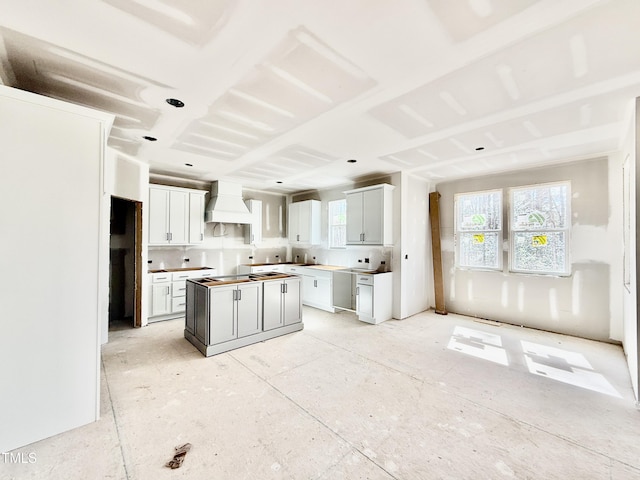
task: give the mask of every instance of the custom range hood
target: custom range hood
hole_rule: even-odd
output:
[[[212,185],[210,199],[205,209],[205,222],[247,224],[252,222],[252,215],[245,204],[242,197],[242,185],[220,181],[214,181]]]

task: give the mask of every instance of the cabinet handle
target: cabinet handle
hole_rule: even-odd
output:
[[[299,241],[300,236],[299,233],[296,237],[296,240]]]
[[[317,280],[314,279],[314,287],[317,287]]]
[[[203,239],[204,234],[202,232],[200,235],[200,240],[204,240]]]
[[[359,287],[356,287],[356,295],[359,295]]]
[[[170,287],[168,286],[166,287],[167,291],[166,293],[169,294],[170,292]]]
[[[235,301],[237,300],[237,290],[233,290],[232,293],[232,300]]]
[[[167,231],[166,236],[166,240],[169,241],[169,234]]]
[[[237,300],[240,301],[241,299],[241,290],[237,290]]]
[[[169,239],[171,242],[172,238],[172,233],[170,233],[169,235],[170,237]]]
[[[285,283],[284,285],[285,289],[285,293],[288,293],[288,284]]]

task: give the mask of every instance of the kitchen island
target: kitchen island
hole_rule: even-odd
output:
[[[263,273],[210,277],[187,280],[185,330],[184,337],[207,357],[303,329],[301,294],[301,279],[297,276],[279,272],[267,272]]]

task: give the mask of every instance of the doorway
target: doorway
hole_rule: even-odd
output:
[[[142,242],[141,234],[142,216],[142,203],[111,196],[110,233],[109,305],[109,331],[140,327],[141,322]]]

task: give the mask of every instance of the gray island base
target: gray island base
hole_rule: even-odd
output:
[[[257,274],[191,279],[187,281],[185,326],[184,337],[204,355],[208,357],[303,329],[302,314],[301,280],[298,276],[274,272]]]

